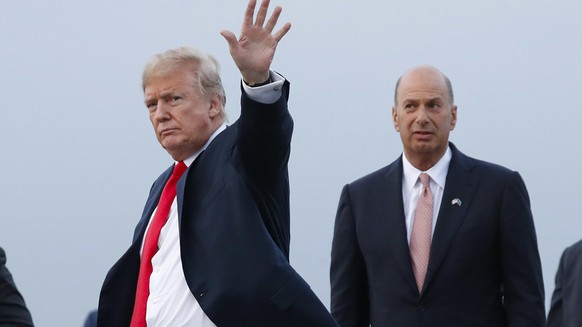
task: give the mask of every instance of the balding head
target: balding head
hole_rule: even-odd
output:
[[[448,94],[450,103],[454,105],[454,96],[453,92],[452,85],[448,77],[440,71],[434,67],[429,65],[422,65],[411,69],[404,73],[397,81],[394,93],[394,104],[396,105],[398,101],[398,95],[400,86],[403,80],[417,78],[426,78],[437,83],[440,81],[446,90],[447,95]]]
[[[451,84],[447,77],[434,67],[428,66],[421,66],[412,69],[405,73],[398,81],[395,93],[395,104],[392,110],[394,127],[399,133],[403,144],[405,156],[412,165],[418,169],[424,171],[428,170],[442,158],[448,146],[449,133],[453,130],[456,124],[457,108],[454,104]]]

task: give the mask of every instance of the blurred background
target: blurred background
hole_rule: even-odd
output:
[[[561,250],[582,237],[582,221],[576,203],[582,176],[579,171],[582,112],[578,98],[582,81],[581,1],[481,1],[441,0],[384,1],[272,0],[284,8],[281,20],[294,23],[290,33],[281,41],[272,67],[291,80],[290,109],[295,121],[290,168],[292,218],[291,263],[311,285],[323,302],[329,306],[329,260],[335,213],[342,186],[393,161],[402,151],[400,140],[392,126],[390,113],[396,79],[413,65],[432,64],[447,74],[453,83],[459,120],[451,139],[465,154],[504,165],[521,173],[529,189],[537,229],[548,304],[554,285],[553,281]],[[0,7],[0,206],[0,244],[7,252],[9,267],[38,326],[80,326],[86,314],[97,306],[100,288],[107,271],[128,247],[152,182],[172,161],[155,139],[142,98],[141,73],[145,62],[155,53],[187,44],[215,55],[222,64],[230,122],[239,118],[240,76],[218,31],[228,28],[238,35],[246,0],[196,1],[192,0],[60,1],[4,1]]]

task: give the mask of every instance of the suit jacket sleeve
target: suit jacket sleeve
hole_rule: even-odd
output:
[[[287,104],[289,91],[289,82],[284,81],[281,98],[273,104],[265,104],[251,100],[243,90],[241,101],[241,115],[239,121],[239,133],[237,142],[240,155],[247,173],[255,182],[260,183],[261,187],[279,186],[282,181],[287,178],[287,167],[290,151],[290,145],[293,128],[293,122],[288,110]]]
[[[545,322],[544,291],[542,272],[534,224],[530,206],[529,197],[524,183],[519,173],[515,172],[511,175],[504,192],[500,210],[501,220],[500,234],[501,240],[499,250],[501,254],[504,302],[506,309],[508,326],[544,326]]]
[[[4,250],[0,248],[0,326],[33,326],[32,319],[30,314],[20,293],[17,289],[12,277],[5,265],[6,259]]]
[[[238,122],[239,126],[238,131],[235,164],[245,178],[248,185],[261,212],[261,217],[265,226],[271,237],[288,260],[289,256],[290,228],[289,185],[287,165],[290,153],[290,145],[293,128],[293,121],[289,113],[287,105],[289,90],[289,82],[285,81],[282,87],[282,94],[278,101],[272,104],[265,104],[251,100],[243,90],[241,100],[241,115]]]
[[[548,315],[547,327],[559,327],[564,326],[563,319],[564,319],[563,314],[564,309],[563,298],[563,285],[564,263],[566,253],[567,249],[563,253],[561,257],[559,265],[555,278],[555,287],[551,301],[550,309]]]
[[[365,327],[369,326],[368,282],[364,260],[356,236],[356,227],[352,211],[349,186],[345,185],[341,194],[336,217],[332,247],[330,275],[331,287],[331,314],[342,327]]]

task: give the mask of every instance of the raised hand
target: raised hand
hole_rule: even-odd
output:
[[[230,31],[221,31],[221,35],[225,38],[228,43],[231,55],[235,63],[240,71],[244,81],[250,85],[264,82],[269,79],[269,71],[278,43],[291,28],[291,23],[287,22],[273,35],[273,31],[281,13],[282,9],[279,5],[274,9],[272,14],[266,22],[265,21],[270,1],[268,0],[263,0],[253,22],[256,0],[250,0],[247,6],[243,20],[240,37],[237,39],[235,35]]]

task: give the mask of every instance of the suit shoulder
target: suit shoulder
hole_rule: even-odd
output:
[[[491,162],[466,156],[465,155],[462,161],[469,164],[474,172],[483,174],[489,177],[509,177],[513,175],[517,174],[517,172],[511,169],[496,163]]]
[[[166,181],[172,173],[173,171],[174,166],[172,163],[166,170],[160,174],[154,182],[153,185],[155,185],[159,183],[161,183],[165,184]],[[152,187],[153,189],[153,186]]]
[[[460,151],[454,144],[450,143],[450,146],[452,150],[451,167],[450,165],[449,170],[453,169],[462,168],[472,173],[482,174],[489,177],[494,177],[499,176],[504,177],[508,177],[511,175],[515,175],[517,172],[501,165],[491,162],[469,156]]]
[[[483,170],[488,170],[488,171],[500,174],[512,174],[517,172],[507,167],[494,163],[478,159],[475,159],[476,167],[477,167]]]
[[[581,256],[582,254],[582,240],[580,240],[575,243],[567,247],[564,251],[565,255],[567,254],[568,255]]]
[[[386,179],[395,178],[401,177],[401,169],[397,159],[396,161],[388,165],[370,173],[363,176],[347,184],[346,187],[348,187],[352,190],[360,190],[365,191],[371,188],[376,187],[379,183],[381,184],[385,183]]]
[[[560,269],[561,269],[571,275],[564,277],[567,278],[581,280],[572,273],[582,271],[582,240],[579,241],[565,248],[561,256],[560,261]]]
[[[449,169],[449,174],[452,179],[456,179],[459,183],[459,176],[466,174],[463,178],[469,178],[479,182],[483,190],[497,194],[501,196],[507,191],[511,194],[516,191],[520,196],[524,196],[524,200],[529,204],[529,197],[526,184],[523,178],[518,172],[498,164],[478,159],[468,157],[461,154],[455,160],[454,156]],[[460,173],[451,173],[456,171],[460,171]],[[447,181],[450,179],[447,176]]]

